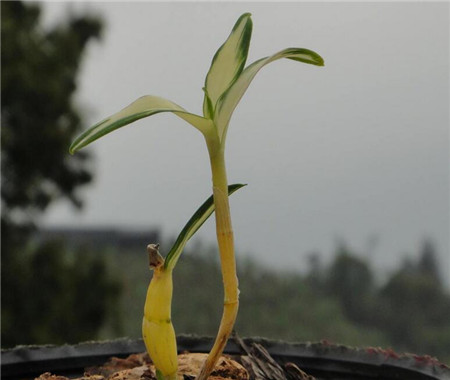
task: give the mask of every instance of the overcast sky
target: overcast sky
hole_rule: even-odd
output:
[[[325,58],[325,67],[316,67],[288,60],[280,60],[262,69],[237,108],[230,125],[227,144],[228,174],[230,183],[248,183],[247,187],[232,196],[231,205],[237,252],[240,257],[250,254],[269,265],[300,270],[306,268],[308,253],[318,252],[325,261],[332,255],[339,239],[366,256],[376,267],[388,270],[406,255],[416,256],[424,237],[434,241],[444,263],[443,274],[450,275],[449,242],[449,3],[278,3],[207,3],[141,3],[110,2],[75,4],[46,2],[45,17],[47,23],[62,21],[69,8],[77,12],[92,11],[104,17],[106,25],[103,42],[91,44],[81,71],[77,102],[87,113],[88,124],[95,123],[146,94],[163,96],[196,113],[201,113],[204,79],[215,51],[225,40],[238,17],[245,12],[252,12],[253,34],[248,63],[288,47],[302,47],[314,50]],[[86,227],[94,225],[148,228],[159,226],[166,237],[177,234],[192,213],[211,192],[209,165],[206,148],[201,133],[171,114],[159,114],[124,128],[96,142],[90,149],[95,156],[95,182],[83,190],[85,209],[79,214],[63,203],[54,204],[44,219],[46,224]],[[214,224],[212,218],[198,234],[202,241],[214,243]]]

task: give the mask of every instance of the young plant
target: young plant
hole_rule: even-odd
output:
[[[253,79],[262,67],[276,60],[283,58],[318,66],[324,66],[324,60],[315,52],[302,48],[287,48],[267,57],[260,59],[245,67],[251,37],[252,27],[251,14],[245,13],[237,21],[228,38],[215,54],[206,77],[204,88],[203,116],[191,113],[169,100],[155,96],[143,96],[119,112],[98,123],[80,135],[69,148],[71,153],[76,151],[105,135],[121,127],[148,116],[162,112],[170,112],[185,120],[203,134],[208,151],[212,175],[213,196],[215,208],[216,230],[224,288],[224,300],[223,313],[216,339],[199,375],[197,380],[205,380],[213,369],[225,346],[234,324],[238,309],[238,286],[234,250],[234,244],[227,189],[228,185],[225,163],[225,145],[228,127],[233,112]]]
[[[193,215],[182,230],[165,259],[159,254],[159,245],[152,244],[148,245],[147,249],[149,256],[149,266],[154,272],[152,279],[148,288],[144,311],[144,315],[142,328],[143,338],[148,352],[156,368],[158,379],[176,380],[178,367],[177,358],[177,347],[175,334],[171,319],[171,305],[173,289],[172,273],[187,242],[210,216],[215,209],[212,195],[202,205]],[[228,186],[228,194],[230,195],[244,185],[237,184]]]

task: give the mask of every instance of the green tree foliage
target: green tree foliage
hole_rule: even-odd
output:
[[[372,271],[368,264],[364,260],[353,253],[344,244],[338,247],[334,260],[328,269],[324,278],[324,286],[325,294],[337,298],[341,306],[346,317],[355,324],[363,325],[369,323],[372,319],[372,314],[374,311],[374,297],[375,285]]]
[[[438,260],[436,250],[431,240],[425,240],[423,244],[419,260],[417,264],[417,271],[421,274],[430,278],[430,280],[436,282],[437,285],[442,285],[441,273],[440,273]]]
[[[7,283],[14,286],[14,292],[9,287],[2,292],[3,301],[8,307],[2,309],[2,345],[8,347],[21,343],[51,343],[58,344],[79,342],[97,338],[100,329],[106,322],[115,327],[120,326],[120,313],[109,314],[111,310],[117,310],[121,284],[107,269],[104,258],[96,253],[83,250],[67,254],[63,243],[53,241],[42,244],[36,249],[31,250],[22,255],[9,266],[12,270],[4,273]]]
[[[40,7],[37,3],[25,4],[19,1],[1,2],[1,93],[2,121],[1,135],[2,157],[2,216],[9,221],[30,221],[36,211],[44,210],[51,201],[59,197],[65,197],[78,207],[82,202],[76,194],[76,188],[91,181],[91,175],[86,166],[88,156],[84,154],[71,157],[67,153],[71,141],[82,127],[81,117],[74,104],[77,74],[87,43],[93,38],[98,38],[101,30],[100,20],[89,18],[75,18],[49,31],[44,31],[40,24]]]
[[[383,326],[387,335],[400,349],[407,350],[423,354],[430,354],[449,359],[450,345],[450,296],[447,290],[442,285],[438,271],[438,260],[433,246],[428,240],[424,245],[420,257],[416,263],[407,261],[394,273],[380,290],[379,295],[380,312],[379,324]]]
[[[318,294],[308,284],[304,276],[297,273],[279,272],[257,267],[254,262],[250,262],[246,265],[241,265],[241,316],[238,320],[237,327],[241,333],[249,336],[262,335],[270,338],[300,341],[313,341],[324,340],[357,346],[363,339],[373,345],[382,345],[386,343],[382,334],[354,324],[347,317],[344,309],[337,298],[322,293]]]
[[[387,279],[386,284],[377,285],[374,280],[374,271],[367,263],[344,246],[338,248],[334,261],[318,275],[322,280],[322,286],[315,286],[326,294],[338,300],[347,319],[358,326],[382,334],[385,338],[389,345],[400,351],[406,351],[437,356],[443,360],[449,360],[450,344],[450,295],[444,286],[439,273],[438,257],[432,241],[428,240],[423,243],[419,257],[416,262],[407,261]]]
[[[1,124],[1,133],[2,263],[1,271],[2,293],[2,346],[12,346],[17,344],[74,342],[94,338],[106,319],[115,309],[112,295],[119,296],[119,283],[106,273],[106,263],[99,257],[91,258],[86,254],[79,254],[70,260],[68,250],[60,243],[30,244],[30,233],[40,215],[54,199],[66,199],[78,208],[82,204],[76,190],[91,181],[87,153],[72,157],[67,153],[70,142],[82,127],[82,118],[74,103],[78,71],[88,42],[99,37],[102,27],[100,19],[85,17],[73,17],[50,30],[44,30],[40,23],[41,9],[39,3],[1,2]]]

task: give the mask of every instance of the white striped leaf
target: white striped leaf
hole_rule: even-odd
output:
[[[324,66],[324,60],[316,53],[310,50],[301,48],[287,48],[271,56],[263,58],[253,63],[244,69],[239,77],[219,99],[217,103],[214,117],[214,121],[221,141],[224,141],[230,119],[234,110],[250,84],[253,79],[260,69],[269,63],[282,58],[286,58],[297,61],[320,66]]]
[[[177,238],[173,246],[167,255],[164,264],[165,268],[172,270],[175,266],[187,242],[203,224],[215,210],[215,206],[212,194],[199,208],[189,220]],[[242,184],[234,184],[228,186],[228,194],[230,195],[246,185]]]
[[[203,107],[204,116],[209,118],[213,117],[214,110],[217,100],[238,77],[244,68],[246,62],[251,36],[252,28],[251,13],[244,13],[236,22],[228,38],[215,54],[205,80],[205,85],[204,89],[205,95]]]
[[[140,119],[162,112],[171,112],[188,122],[203,133],[206,133],[213,128],[212,121],[201,116],[190,113],[180,106],[164,98],[148,95],[140,98],[115,114],[98,123],[77,137],[70,147],[69,152],[73,153],[101,137],[117,129]]]

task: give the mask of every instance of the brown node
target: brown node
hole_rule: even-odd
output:
[[[147,246],[147,250],[149,259],[149,263],[150,269],[155,269],[161,267],[164,263],[164,258],[160,255],[159,250],[159,244],[150,244]]]

